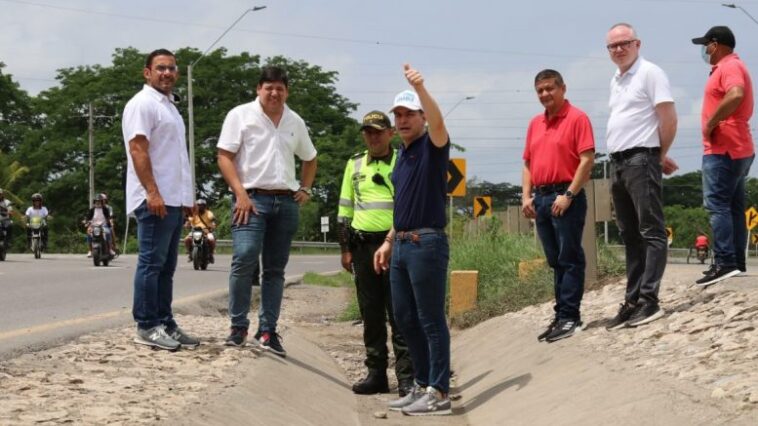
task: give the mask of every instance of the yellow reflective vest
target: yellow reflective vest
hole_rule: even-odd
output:
[[[394,169],[397,155],[396,151],[392,150],[391,159],[389,163],[382,160],[373,159],[368,163],[369,155],[367,151],[357,154],[348,160],[343,178],[339,202],[338,217],[338,222],[350,222],[352,228],[361,231],[372,232],[387,231],[392,227],[393,217],[393,204],[394,188],[391,181],[391,174]]]

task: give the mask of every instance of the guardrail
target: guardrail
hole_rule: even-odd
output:
[[[329,242],[307,241],[292,241],[291,248],[310,248],[333,249],[337,249],[340,247],[338,242]],[[232,246],[232,240],[220,240],[216,240],[217,246],[230,247]]]

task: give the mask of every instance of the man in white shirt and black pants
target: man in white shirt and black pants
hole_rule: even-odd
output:
[[[185,139],[185,128],[182,118],[174,104],[173,88],[178,78],[178,69],[173,52],[160,48],[148,55],[143,73],[147,84],[127,103],[123,114],[122,127],[128,161],[126,191],[127,214],[133,213],[138,223],[139,256],[134,279],[133,316],[138,325],[136,343],[173,351],[183,347],[197,347],[199,341],[183,332],[177,325],[172,315],[173,276],[176,268],[179,242],[182,235],[183,211],[191,211],[193,204],[193,188]]]
[[[284,70],[273,65],[261,68],[261,76],[257,85],[257,98],[252,102],[235,107],[226,116],[218,142],[218,164],[223,176],[233,193],[232,232],[233,256],[229,280],[229,314],[231,321],[231,332],[224,342],[231,346],[242,346],[246,340],[250,322],[247,316],[250,309],[253,276],[261,252],[263,270],[258,328],[255,337],[262,347],[282,357],[286,355],[276,328],[283,296],[284,270],[288,261],[292,239],[298,227],[299,206],[310,200],[317,167],[316,150],[312,143],[303,119],[287,107],[288,79]],[[295,155],[303,161],[300,183],[296,180]]]
[[[668,78],[660,68],[638,55],[641,44],[634,29],[629,24],[621,23],[610,28],[606,39],[609,56],[618,68],[610,83],[610,113],[606,130],[608,150],[611,163],[611,190],[617,223],[625,245],[627,284],[625,300],[616,316],[608,321],[606,328],[610,330],[646,324],[662,317],[664,313],[659,305],[658,294],[667,259],[667,240],[663,213],[662,190],[662,173],[669,174],[677,169],[676,163],[666,155],[674,139],[677,126],[677,118]]]

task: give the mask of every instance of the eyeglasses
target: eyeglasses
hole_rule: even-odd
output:
[[[633,43],[637,42],[636,38],[629,40],[608,44],[606,47],[610,53],[620,48],[623,50],[627,50],[631,47]]]
[[[173,73],[177,72],[178,68],[176,65],[169,66],[163,65],[159,65],[154,67],[154,70],[159,73]]]

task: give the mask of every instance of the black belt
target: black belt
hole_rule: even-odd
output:
[[[438,228],[419,228],[414,230],[404,231],[397,231],[395,235],[395,240],[401,241],[405,240],[409,240],[415,242],[419,240],[419,236],[429,234],[433,234],[444,233],[444,229]]]
[[[539,185],[534,187],[534,192],[541,194],[548,194],[561,192],[565,192],[570,186],[570,182],[565,182],[567,183],[562,183],[546,185]]]
[[[660,154],[660,147],[637,147],[609,154],[610,159],[617,162],[622,160],[627,159],[637,154],[641,153],[656,154]]]
[[[273,190],[256,188],[245,189],[249,196],[256,194],[267,195],[275,195],[281,196],[286,195],[291,196],[295,194],[295,191],[289,190],[277,189]]]
[[[387,235],[388,231],[371,232],[366,231],[362,231],[353,229],[353,234],[357,242],[366,243],[379,243],[384,242]]]

